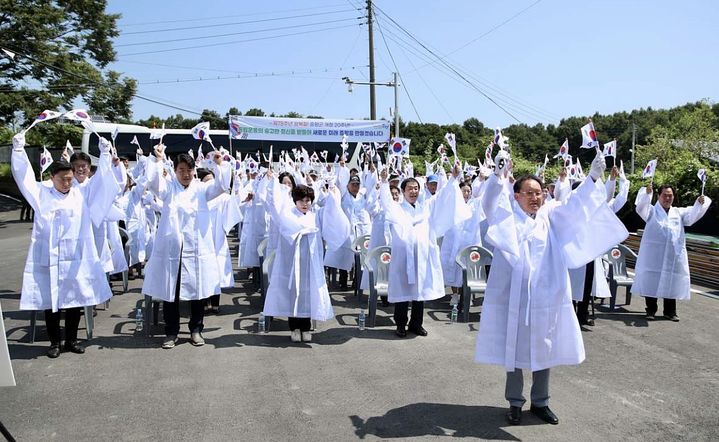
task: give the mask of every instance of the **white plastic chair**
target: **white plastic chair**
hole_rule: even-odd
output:
[[[352,249],[354,253],[354,293],[355,297],[359,299],[361,293],[360,288],[360,283],[362,276],[362,270],[363,262],[367,253],[370,239],[370,235],[364,235],[356,238],[355,239],[352,244]]]
[[[368,273],[369,285],[368,314],[367,327],[374,327],[376,321],[377,301],[379,296],[388,296],[388,284],[389,266],[391,259],[391,246],[380,246],[371,250],[366,256],[364,262],[364,268]]]
[[[488,249],[480,246],[473,245],[464,248],[457,253],[455,260],[462,270],[462,278],[463,284],[461,290],[461,300],[463,308],[462,317],[462,322],[469,322],[469,311],[473,295],[485,293],[487,285],[487,276],[485,266],[490,265],[492,261],[493,255]]]
[[[634,282],[634,278],[629,276],[627,271],[626,260],[627,256],[632,256],[636,261],[637,255],[630,248],[622,244],[618,244],[606,253],[603,259],[609,263],[609,272],[607,277],[610,289],[611,296],[610,301],[610,309],[615,309],[618,287],[625,287],[626,293],[626,305],[631,304],[631,295],[630,288]]]

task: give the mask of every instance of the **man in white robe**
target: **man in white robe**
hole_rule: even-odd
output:
[[[220,270],[215,250],[208,203],[228,190],[230,173],[228,165],[222,163],[222,155],[215,151],[212,170],[217,179],[204,183],[194,179],[194,161],[188,154],[180,154],[175,163],[175,175],[171,181],[161,178],[159,161],[164,157],[164,146],[160,145],[156,150],[157,160],[153,157],[147,161],[146,170],[149,188],[162,202],[162,212],[157,233],[157,240],[147,264],[142,292],[163,301],[166,339],[161,346],[167,350],[175,346],[180,327],[179,300],[189,300],[191,313],[189,324],[191,344],[197,346],[205,345],[202,336],[205,298],[220,293]]]
[[[640,189],[635,202],[637,214],[647,223],[640,244],[639,253],[635,269],[635,279],[630,291],[645,297],[646,305],[646,318],[654,321],[657,308],[657,298],[664,298],[664,317],[675,322],[679,321],[676,310],[676,300],[688,300],[690,296],[690,277],[684,227],[692,225],[702,218],[711,204],[711,199],[702,195],[698,197],[693,206],[682,208],[673,207],[675,193],[673,186],[663,185],[658,190],[658,198],[655,205],[651,206],[653,189],[652,184]]]
[[[502,150],[496,160],[496,173],[487,180],[482,206],[488,221],[487,242],[494,246],[494,257],[486,291],[475,354],[475,362],[502,365],[507,373],[505,396],[511,406],[506,416],[510,424],[521,424],[521,408],[524,403],[522,369],[530,369],[533,374],[531,411],[545,422],[556,424],[558,419],[549,408],[549,369],[554,366],[580,364],[585,357],[581,333],[572,306],[568,269],[581,267],[612,246],[626,238],[628,232],[606,204],[605,190],[600,177],[606,166],[600,151],[593,162],[590,177],[564,201],[544,204],[541,181],[535,177],[525,177],[515,181],[512,194],[505,175],[509,162],[508,154]]]
[[[11,164],[13,176],[21,192],[35,212],[32,236],[24,271],[20,308],[24,310],[45,310],[45,317],[51,345],[47,356],[54,358],[60,355],[60,310],[65,310],[65,350],[77,353],[84,353],[84,348],[77,342],[77,333],[82,307],[104,303],[112,294],[95,247],[91,227],[101,224],[119,189],[110,169],[110,143],[104,139],[100,139],[101,154],[95,183],[86,196],[73,182],[73,172],[70,164],[62,159],[50,165],[51,187],[35,182],[35,176],[24,148],[25,142],[24,132],[14,136]]]
[[[423,315],[424,301],[439,299],[445,294],[437,239],[456,224],[463,222],[471,216],[456,180],[462,170],[456,165],[452,172],[452,179],[433,196],[423,201],[418,200],[421,189],[417,180],[413,178],[406,178],[400,186],[404,200],[400,203],[393,201],[387,181],[387,168],[382,171],[382,185],[380,191],[380,200],[392,232],[392,258],[390,262],[388,288],[389,302],[395,304],[394,317],[396,328],[396,335],[403,338],[407,335],[407,330],[419,336],[425,336],[429,333],[423,328]],[[410,300],[412,304],[411,318],[408,324],[407,318]]]

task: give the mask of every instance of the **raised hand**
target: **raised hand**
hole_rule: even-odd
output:
[[[12,141],[14,151],[15,150],[23,150],[26,144],[25,134],[24,132],[20,132],[13,136]]]

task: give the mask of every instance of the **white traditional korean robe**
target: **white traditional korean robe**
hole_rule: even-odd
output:
[[[326,252],[324,262],[325,266],[348,271],[351,270],[354,263],[354,252],[352,248],[353,241],[358,237],[370,234],[371,228],[370,217],[367,208],[367,189],[362,187],[355,197],[346,189],[349,178],[349,173],[345,167],[340,167],[338,174],[338,185],[342,193],[341,204],[342,210],[350,225],[350,232],[342,247]],[[370,183],[363,182],[363,185],[373,186],[375,181],[370,179]]]
[[[594,267],[591,296],[599,298],[611,298],[611,293],[607,280],[608,268],[603,261],[601,256],[594,259]],[[608,180],[605,186],[607,195],[608,205],[615,214],[623,207],[626,202],[630,186],[629,180],[624,179],[620,179],[620,191],[614,198],[615,180]],[[584,297],[584,288],[586,277],[586,268],[569,269],[572,298],[573,301],[582,301]],[[564,194],[564,199],[568,196]]]
[[[253,180],[249,185],[253,189],[254,197],[244,208],[242,229],[239,249],[239,267],[246,268],[259,267],[259,257],[257,249],[261,241],[267,236],[268,230],[268,217],[265,206],[262,201],[263,199],[262,194],[265,190],[266,184],[262,183],[266,180]]]
[[[423,202],[417,201],[414,207],[407,202],[397,203],[392,200],[388,183],[383,183],[380,190],[380,199],[385,213],[386,221],[390,223],[392,234],[392,256],[389,267],[388,300],[392,303],[411,301],[423,301],[441,298],[445,294],[437,237],[441,236],[455,224],[463,222],[471,216],[467,205],[455,180],[451,179],[446,185],[433,196]]]
[[[472,215],[472,216],[460,224],[455,225],[445,233],[440,250],[440,257],[444,281],[445,286],[456,287],[461,287],[463,282],[461,268],[456,262],[456,256],[459,251],[471,245],[476,245],[481,246],[483,242],[482,238],[486,230],[486,222],[482,230],[482,223],[485,219],[484,213],[481,206],[481,198],[472,198],[466,203]]]
[[[236,225],[240,222],[242,218],[236,198],[229,194],[224,193],[208,203],[212,225],[215,249],[220,271],[220,287],[223,288],[233,287],[235,283],[232,265],[232,260],[227,239],[227,235],[232,229]]]
[[[62,309],[95,305],[105,302],[112,294],[95,247],[91,225],[101,224],[119,189],[111,171],[109,150],[101,154],[94,185],[88,189],[87,196],[75,185],[64,195],[54,189],[36,182],[30,162],[24,149],[18,150],[13,149],[11,162],[12,172],[19,189],[35,213],[32,236],[24,271],[20,308],[26,310]]]
[[[349,223],[341,212],[339,191],[331,192],[322,209],[325,213],[320,222],[316,213],[312,211],[302,214],[288,197],[285,186],[275,179],[269,184],[272,189],[267,201],[272,201],[270,212],[279,229],[280,235],[266,297],[263,311],[265,315],[284,317],[308,317],[314,320],[325,321],[334,317],[333,311],[325,278],[323,262],[323,238],[329,251],[340,247],[349,233]]]
[[[568,269],[582,266],[627,237],[629,233],[606,204],[606,194],[601,181],[594,182],[589,178],[574,191],[575,195],[562,202],[553,201],[542,206],[533,219],[524,213],[514,199],[508,187],[492,175],[485,184],[487,188],[483,200],[483,206],[489,225],[485,240],[494,246],[494,257],[486,291],[475,354],[475,362],[502,365],[508,372],[517,368],[537,371],[559,365],[580,364],[585,357],[581,333],[572,307]]]
[[[368,252],[377,247],[388,245],[391,246],[391,226],[386,222],[385,213],[379,200],[379,192],[376,188],[368,189],[367,200],[367,207],[372,221],[371,226],[370,240],[368,246]],[[369,288],[369,273],[363,269],[360,285],[360,290],[365,290]]]
[[[222,179],[229,176],[229,165],[224,162],[223,167],[218,167],[213,163],[212,170],[216,179],[206,183],[194,179],[186,189],[174,178],[170,181],[162,178],[159,164],[154,160],[148,160],[147,167],[148,187],[163,203],[161,216],[152,253],[147,264],[142,292],[154,298],[170,302],[174,301],[178,272],[181,272],[180,300],[199,300],[220,293],[220,271],[214,245],[208,202],[219,196],[229,189],[228,179]]]
[[[637,212],[647,223],[640,243],[640,247],[635,269],[635,278],[630,292],[644,296],[661,298],[685,300],[690,298],[690,277],[684,227],[693,225],[705,214],[711,203],[711,199],[706,196],[703,206],[697,200],[693,206],[684,208],[671,207],[668,214],[658,202],[652,207],[651,202],[652,195],[646,193],[645,186],[639,190],[635,203]]]

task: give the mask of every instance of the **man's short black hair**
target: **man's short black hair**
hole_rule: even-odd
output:
[[[657,195],[659,195],[666,189],[671,189],[673,194],[676,198],[676,191],[673,185],[669,184],[662,184],[657,190]]]
[[[185,163],[190,169],[194,169],[195,167],[195,162],[193,158],[189,155],[186,153],[182,153],[177,156],[177,157],[174,163],[174,169],[177,170],[177,169],[181,163]]]
[[[544,184],[542,180],[538,176],[534,175],[525,175],[516,180],[513,186],[514,193],[519,193],[524,182],[528,180],[533,180],[537,182],[540,186],[540,188],[544,188]]]
[[[80,160],[85,161],[89,164],[91,164],[92,163],[91,158],[87,153],[83,152],[79,151],[81,152],[77,152],[73,153],[70,159],[70,163],[74,163],[76,161]]]
[[[278,175],[278,180],[281,184],[285,177],[288,177],[291,182],[292,188],[293,190],[296,186],[295,180],[292,174],[288,172],[283,172]]]
[[[204,168],[198,168],[196,172],[197,176],[197,177],[201,182],[207,175],[212,175],[214,179],[214,174],[210,169]]]
[[[314,201],[315,195],[313,188],[305,185],[300,184],[294,187],[291,192],[292,197],[294,202],[302,200],[305,198],[310,198],[311,201]]]
[[[467,180],[468,181],[460,181],[458,184],[460,189],[464,187],[470,187],[471,189],[471,182]]]
[[[413,182],[417,184],[419,187],[419,182],[414,178],[413,177],[409,177],[402,181],[402,182],[400,185],[401,191],[404,192],[406,187],[409,184],[407,183]]]
[[[55,161],[49,165],[49,172],[52,177],[59,172],[72,171],[72,167],[70,163],[62,159]]]

